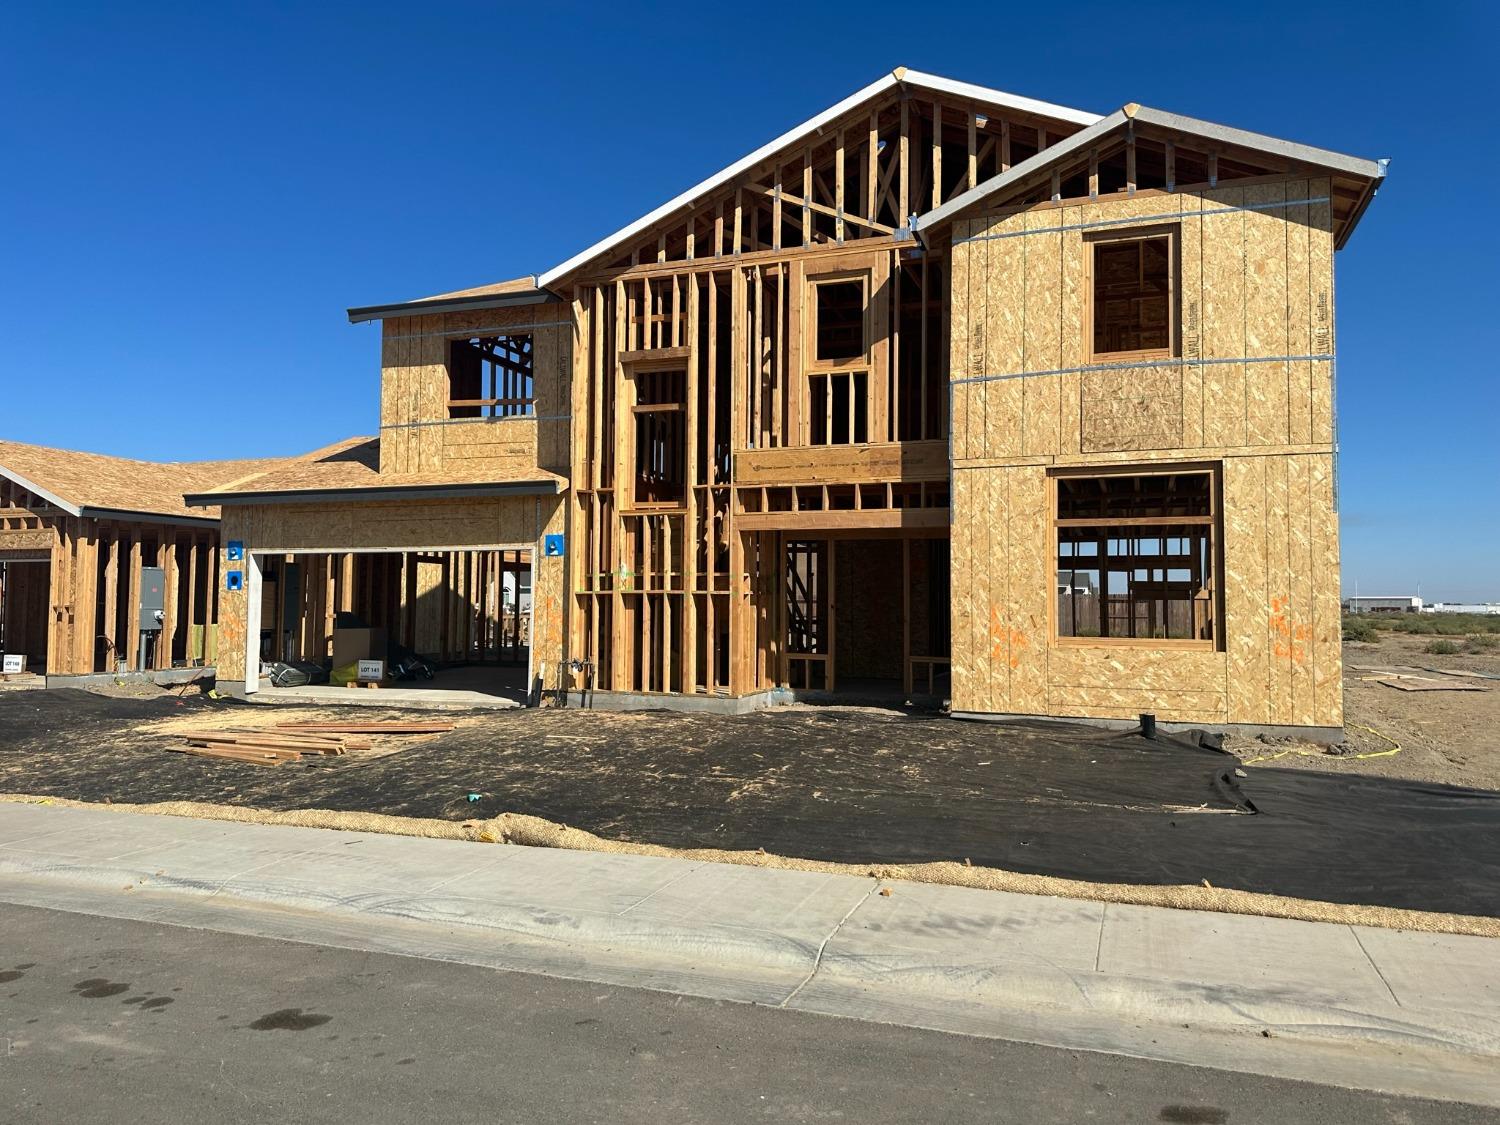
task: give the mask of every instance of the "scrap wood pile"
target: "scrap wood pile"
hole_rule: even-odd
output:
[[[174,731],[172,737],[183,740],[182,744],[168,746],[168,750],[196,756],[231,760],[264,766],[279,766],[289,762],[301,762],[305,756],[330,757],[342,755],[352,750],[371,750],[377,748],[377,739],[401,736],[431,736],[452,731],[456,725],[450,722],[388,722],[310,723],[281,723],[272,728]]]

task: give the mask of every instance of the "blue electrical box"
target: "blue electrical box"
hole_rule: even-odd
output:
[[[239,561],[243,559],[244,555],[243,541],[232,540],[227,543],[226,558],[230,561]]]
[[[226,572],[225,578],[226,582],[226,590],[231,591],[241,591],[244,587],[244,579],[243,572],[238,570],[231,570]]]
[[[564,553],[564,536],[560,534],[546,534],[544,538],[544,557],[561,557]]]

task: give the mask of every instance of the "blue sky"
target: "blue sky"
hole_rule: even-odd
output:
[[[893,67],[903,65],[1101,112],[1135,101],[1365,156],[1393,158],[1387,185],[1336,264],[1345,589],[1500,600],[1500,456],[1497,452],[1497,149],[1492,118],[1500,18],[1480,4],[1421,9],[1393,4],[1133,7],[1076,2],[1043,15],[1034,6],[869,4],[829,6],[388,4],[351,4],[7,4],[0,26],[0,437],[149,458],[213,458],[295,453],[377,427],[378,328],[346,324],[345,307],[412,297],[542,270]]]

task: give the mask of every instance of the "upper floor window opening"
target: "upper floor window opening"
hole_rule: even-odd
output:
[[[528,333],[518,333],[450,340],[448,369],[449,379],[448,418],[458,419],[535,417],[534,356],[533,336]]]
[[[862,359],[867,351],[865,324],[867,301],[867,279],[859,277],[813,283],[815,316],[813,360],[817,363],[843,363]]]
[[[1090,339],[1089,355],[1096,360],[1169,358],[1177,354],[1176,347],[1179,296],[1175,230],[1157,228],[1149,232],[1111,233],[1088,238],[1091,310],[1088,328]]]

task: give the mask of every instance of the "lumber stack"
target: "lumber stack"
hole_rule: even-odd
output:
[[[351,750],[371,750],[376,736],[433,735],[454,730],[452,722],[394,722],[321,723],[282,723],[273,728],[210,730],[191,730],[173,733],[182,743],[167,747],[173,752],[272,767],[303,760],[304,756],[340,756]]]

